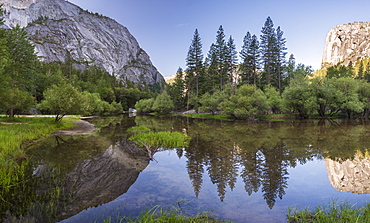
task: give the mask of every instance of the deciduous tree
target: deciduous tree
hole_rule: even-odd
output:
[[[56,115],[55,121],[61,121],[64,116],[68,114],[78,114],[82,113],[83,105],[83,95],[74,87],[70,84],[65,84],[61,85],[53,85],[44,92],[44,99],[38,106],[38,108],[44,110],[48,110],[52,112]]]
[[[251,119],[251,120],[255,119],[257,115],[263,113],[267,108],[267,100],[265,94],[258,88],[254,85],[243,85],[237,89],[236,95],[232,95],[229,100],[225,100],[221,103],[219,108],[223,110],[227,114],[232,115],[239,119]]]
[[[165,90],[163,93],[158,95],[155,100],[152,107],[152,110],[161,113],[168,113],[174,109],[174,105],[173,102],[170,97]]]

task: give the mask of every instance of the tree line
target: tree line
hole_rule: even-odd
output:
[[[186,61],[187,67],[185,71],[179,68],[178,72],[173,84],[169,86],[168,90],[175,103],[175,108],[180,109],[185,107],[188,109],[193,108],[197,109],[201,105],[200,101],[200,97],[207,93],[211,95],[218,92],[223,92],[229,88],[233,88],[235,93],[237,88],[243,85],[254,85],[261,90],[268,86],[272,86],[281,94],[288,84],[294,73],[311,73],[312,69],[301,64],[296,67],[294,55],[290,55],[289,60],[286,60],[286,41],[283,35],[284,33],[279,26],[275,29],[272,19],[268,16],[261,31],[260,39],[257,35],[247,32],[243,40],[243,44],[239,53],[240,61],[238,65],[238,53],[236,50],[235,42],[231,35],[227,40],[222,25],[218,29],[215,42],[210,47],[205,59],[202,50],[202,45],[200,35],[197,29],[196,29],[187,54]]]
[[[247,32],[243,40],[243,45],[239,54],[241,62],[237,65],[237,54],[234,41],[231,35],[226,42],[224,31],[222,25],[218,29],[215,42],[211,45],[205,60],[203,55],[200,34],[196,28],[187,54],[186,61],[187,66],[186,70],[179,68],[174,80],[160,98],[143,101],[137,104],[138,111],[146,112],[155,111],[161,112],[174,110],[193,109],[201,112],[222,113],[227,114],[239,119],[256,119],[258,115],[264,114],[285,113],[295,114],[301,118],[307,118],[313,115],[317,115],[321,117],[329,117],[340,113],[349,117],[357,116],[368,117],[370,113],[370,90],[370,59],[363,59],[347,66],[342,64],[328,65],[319,71],[313,72],[312,67],[296,63],[293,53],[286,59],[286,41],[280,27],[275,28],[269,16],[261,30],[260,38]],[[157,104],[165,97],[162,104],[167,108],[160,111],[152,105],[155,100]]]
[[[35,47],[28,39],[26,30],[18,26],[10,29],[0,29],[0,113],[7,113],[12,119],[15,115],[23,113],[31,108],[37,108],[48,114],[56,114],[58,120],[67,114],[78,114],[85,115],[114,113],[118,113],[131,107],[140,99],[153,97],[161,90],[154,86],[134,83],[128,80],[124,82],[111,75],[102,69],[95,66],[90,66],[74,60],[67,50],[64,62],[54,62],[48,63],[39,61],[35,51]],[[86,70],[79,70],[74,67],[75,64],[80,64],[85,66]],[[3,18],[0,18],[0,25],[4,24]],[[0,14],[2,15],[5,11],[1,9]]]

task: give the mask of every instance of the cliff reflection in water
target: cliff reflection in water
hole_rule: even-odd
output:
[[[328,173],[328,177],[331,185],[337,190],[343,192],[349,192],[361,194],[370,193],[370,161],[368,153],[363,154],[358,152],[353,159],[341,160],[336,161],[329,158],[325,159],[326,168]]]
[[[345,159],[354,157],[356,150],[365,151],[370,142],[369,133],[369,126],[358,123],[350,123],[345,120],[334,121],[320,120],[281,122],[260,122],[256,123],[238,122],[229,122],[210,120],[142,117],[140,116],[135,118],[137,124],[160,130],[169,130],[186,131],[193,139],[187,151],[178,150],[179,157],[185,154],[187,160],[187,166],[189,177],[192,183],[196,198],[201,193],[204,174],[208,174],[213,184],[217,186],[218,195],[221,201],[225,199],[227,188],[233,190],[239,176],[243,181],[245,189],[249,196],[260,191],[268,206],[272,208],[278,198],[282,199],[289,184],[289,176],[288,169],[293,168],[298,164],[303,164],[314,159],[320,159],[324,157],[341,158]]]
[[[111,124],[109,134],[104,136],[104,131],[99,135],[79,137],[75,136],[57,136],[46,140],[29,151],[29,155],[32,156],[32,161],[40,166],[34,171],[35,177],[41,178],[45,175],[49,175],[50,171],[44,171],[51,168],[58,169],[61,173],[59,184],[64,186],[62,190],[64,194],[60,197],[67,197],[56,214],[58,220],[62,220],[72,216],[88,208],[101,205],[109,202],[121,195],[125,193],[136,180],[141,172],[148,166],[149,160],[146,155],[137,150],[137,148],[123,139],[126,138],[121,135],[121,140],[113,143],[114,138],[114,127]]]
[[[265,202],[271,210],[279,199],[283,199],[289,188],[289,172],[292,168],[316,159],[325,159],[329,168],[328,173],[334,187],[351,188],[357,193],[368,190],[353,182],[357,175],[367,179],[366,166],[370,165],[362,159],[357,158],[357,154],[365,154],[370,143],[370,129],[368,124],[352,123],[342,120],[337,122],[312,120],[307,121],[263,122],[252,123],[244,122],[231,122],[174,117],[152,117],[138,116],[132,119],[124,116],[90,120],[100,130],[97,134],[86,136],[66,136],[49,138],[35,145],[28,150],[32,163],[37,167],[27,184],[36,182],[30,194],[46,194],[55,186],[63,187],[59,202],[59,208],[55,214],[57,220],[65,219],[91,207],[98,206],[116,199],[128,190],[149,163],[148,157],[126,142],[126,130],[135,125],[148,127],[155,131],[176,131],[185,132],[193,138],[188,149],[176,149],[178,157],[185,157],[186,171],[189,177],[195,196],[202,200],[202,189],[209,191],[205,182],[209,182],[207,176],[216,187],[218,198],[222,201],[228,197],[229,192],[241,184],[247,194],[261,196],[261,203]],[[24,210],[28,211],[36,201],[32,200],[19,202],[12,206],[16,208],[18,203],[25,206],[9,213],[25,216]],[[170,190],[164,194],[153,193],[149,186],[147,193],[156,196],[169,196]],[[135,206],[135,210],[141,207],[141,203],[147,202],[144,194],[142,200]],[[54,183],[55,178],[50,175],[54,169],[60,182]],[[336,162],[329,160],[346,160],[350,159],[352,163]],[[340,165],[357,166],[351,169]],[[52,184],[48,185],[42,183],[50,180]],[[175,183],[178,176],[171,176]],[[177,200],[183,194],[175,194]],[[173,184],[178,189],[184,186]],[[135,196],[141,196],[140,191]],[[359,181],[362,185],[367,182]],[[144,185],[137,188],[144,189]],[[37,219],[46,219],[36,216]]]

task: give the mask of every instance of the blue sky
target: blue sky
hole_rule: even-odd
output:
[[[337,25],[353,22],[365,22],[370,21],[370,1],[362,0],[311,0],[307,1],[297,0],[184,0],[68,0],[82,8],[108,16],[125,26],[138,41],[141,47],[149,54],[154,65],[164,77],[174,74],[179,67],[186,68],[185,60],[195,29],[199,31],[203,46],[203,52],[206,56],[211,44],[215,42],[216,33],[220,25],[222,25],[227,39],[231,34],[234,39],[239,53],[242,41],[247,31],[259,37],[266,18],[270,16],[276,29],[280,25],[287,42],[288,54],[294,54],[296,62],[311,66],[315,69],[320,68],[321,60],[327,34],[331,28]]]

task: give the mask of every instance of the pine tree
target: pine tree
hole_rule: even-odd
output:
[[[214,43],[212,43],[209,50],[205,61],[205,65],[207,68],[207,77],[208,81],[210,84],[211,90],[214,90],[218,84],[218,61],[215,47],[216,48]]]
[[[290,54],[287,65],[285,68],[287,77],[287,84],[289,84],[289,83],[294,77],[294,73],[296,65],[296,63],[295,58],[293,54]]]
[[[243,44],[242,49],[240,53],[240,56],[242,60],[241,69],[240,67],[241,71],[242,84],[246,83],[247,84],[257,84],[257,73],[259,66],[259,42],[255,34],[251,38],[251,35],[248,31],[243,40]]]
[[[199,33],[197,29],[196,29],[193,37],[192,42],[189,48],[186,60],[187,63],[186,64],[188,68],[188,70],[196,70],[202,67],[203,65],[203,56],[201,39]]]
[[[192,42],[189,48],[186,60],[186,64],[188,68],[187,68],[185,81],[187,85],[188,103],[188,108],[189,106],[190,93],[195,90],[196,97],[198,97],[199,91],[199,75],[203,72],[201,72],[203,65],[203,60],[202,45],[200,36],[197,29],[196,29],[193,37]]]
[[[236,81],[233,74],[235,69],[235,65],[236,65],[238,60],[237,58],[237,54],[236,47],[234,41],[234,40],[231,35],[226,46],[226,55],[225,60],[227,68],[229,79],[230,82],[233,86]]]
[[[248,57],[248,50],[251,44],[251,36],[250,32],[247,32],[245,36],[244,36],[242,48],[240,52],[240,57],[242,61],[242,63],[245,63]]]
[[[214,44],[215,48],[216,58],[218,64],[221,64],[225,62],[226,50],[226,44],[224,30],[221,24],[217,32],[216,39],[216,43]]]
[[[176,73],[176,76],[173,83],[169,85],[168,86],[168,93],[172,99],[174,103],[175,109],[182,109],[185,105],[185,96],[184,94],[185,90],[185,86],[183,69],[180,67],[179,67]]]
[[[250,46],[248,50],[249,57],[248,58],[248,63],[251,67],[253,80],[253,84],[256,85],[257,83],[257,78],[259,67],[259,60],[260,56],[259,43],[258,39],[256,35],[254,35],[253,34],[252,39]]]
[[[276,67],[276,51],[277,39],[274,27],[273,28],[274,25],[270,17],[268,17],[265,22],[264,26],[261,31],[263,33],[260,37],[261,41],[260,45],[261,53],[261,60],[263,67],[263,78],[262,80],[263,84],[272,85],[277,88],[276,77],[274,71]]]
[[[286,40],[283,36],[283,30],[282,32],[279,25],[278,28],[276,30],[276,53],[277,59],[276,57],[277,69],[277,84],[277,88],[281,95],[283,88],[282,84],[283,80],[282,74],[283,72],[283,68],[285,64],[285,59],[287,52],[286,53],[287,48],[285,46]]]
[[[225,80],[227,80],[227,66],[225,66],[227,51],[227,47],[225,39],[224,29],[223,28],[221,24],[217,32],[216,39],[216,43],[214,44],[215,56],[218,71],[220,88],[222,92]]]
[[[38,62],[37,56],[34,50],[34,46],[27,38],[27,31],[23,28],[17,25],[14,28],[5,30],[5,32],[1,32],[0,49],[0,60],[5,63],[3,68],[0,76],[3,81],[6,79],[5,86],[0,86],[2,95],[1,96],[2,104],[0,110],[9,111],[10,118],[13,118],[15,113],[18,112],[17,104],[27,104],[30,100],[32,105],[32,96],[36,95],[37,86],[36,75],[36,67],[38,66]],[[1,46],[6,42],[6,47]],[[24,100],[27,99],[27,102]]]

